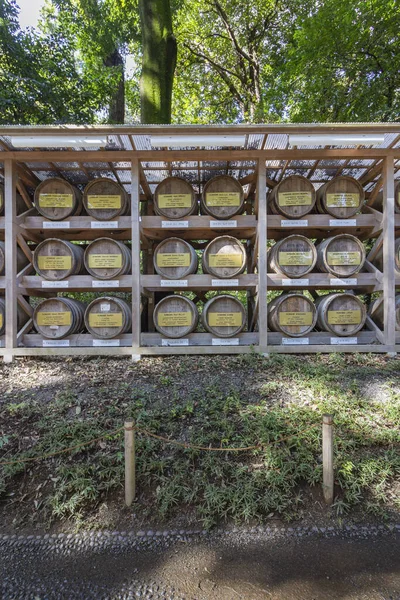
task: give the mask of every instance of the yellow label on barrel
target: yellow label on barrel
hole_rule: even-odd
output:
[[[63,312],[50,312],[40,311],[37,315],[37,324],[41,326],[67,326],[71,325],[71,311]]]
[[[209,326],[216,327],[236,327],[242,325],[242,313],[238,312],[232,313],[217,313],[219,312],[214,313],[210,312],[207,317]]]
[[[355,208],[359,206],[360,202],[360,194],[356,193],[338,192],[340,193],[328,193],[326,196],[326,203],[327,207],[337,208],[342,207],[351,208]]]
[[[189,267],[191,260],[191,255],[188,253],[159,253],[156,258],[157,266],[162,267]]]
[[[157,321],[159,326],[164,327],[176,327],[174,326],[182,327],[186,327],[192,324],[192,312],[173,312],[163,313],[159,312],[157,316]]]
[[[3,315],[4,314],[0,313],[0,330],[3,326]]]
[[[4,200],[3,195],[3,194],[0,190],[0,208],[2,208]]]
[[[357,251],[358,252],[352,252],[343,251],[339,252],[327,252],[327,261],[329,265],[334,266],[344,266],[361,265],[361,253]]]
[[[123,317],[122,313],[89,313],[89,323],[90,327],[96,328],[113,327],[121,327],[123,323]]]
[[[192,194],[186,194],[173,193],[169,194],[158,194],[158,204],[160,208],[190,208],[192,204]]]
[[[38,256],[38,265],[39,269],[44,270],[66,270],[72,268],[72,256]]]
[[[121,207],[121,195],[88,195],[87,197],[88,209],[107,209],[111,208],[120,209]]]
[[[313,257],[311,252],[279,252],[279,264],[282,266],[308,266],[312,264]]]
[[[90,254],[88,262],[89,268],[122,268],[122,254]]]
[[[243,263],[243,258],[242,254],[238,253],[233,253],[229,254],[209,254],[209,267],[230,267],[234,268],[237,267],[241,267]]]
[[[289,192],[278,192],[278,202],[279,206],[312,206],[312,193],[305,191],[291,191]]]
[[[332,325],[336,325],[359,324],[361,321],[361,310],[338,310],[334,311],[328,311],[328,324]]]
[[[54,194],[46,193],[40,193],[39,196],[39,206],[43,208],[73,208],[73,194],[62,194],[52,193]]]
[[[206,194],[206,202],[207,206],[217,207],[222,206],[240,206],[240,192],[211,192]]]
[[[313,317],[313,313],[309,311],[307,312],[283,312],[279,313],[279,324],[286,326],[308,326],[312,325]]]

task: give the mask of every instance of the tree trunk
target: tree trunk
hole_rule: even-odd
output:
[[[125,89],[124,66],[124,60],[117,48],[103,61],[105,66],[117,70],[118,74],[118,82],[115,91],[110,100],[108,123],[113,124],[123,124],[125,116]]]
[[[140,85],[141,107],[141,122],[148,124],[167,124],[171,122],[171,111],[172,91],[177,52],[177,45],[172,30],[172,20],[169,0],[139,0],[139,5],[142,33],[142,48],[143,52],[141,80]]]

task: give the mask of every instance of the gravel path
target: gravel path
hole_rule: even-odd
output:
[[[112,532],[31,536],[0,536],[0,591],[2,600],[75,600],[159,599],[168,600],[261,600],[268,598],[277,600],[400,600],[400,525],[382,526],[348,526],[339,530],[332,527],[259,527],[216,531],[211,534],[200,531],[168,531]]]

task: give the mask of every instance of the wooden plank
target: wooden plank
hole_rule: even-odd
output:
[[[224,221],[217,225],[218,220],[206,215],[199,216],[197,215],[171,222],[172,226],[168,227],[168,220],[159,216],[143,216],[141,219],[141,231],[142,235],[149,239],[160,240],[173,236],[177,234],[184,239],[188,240],[199,239],[212,239],[217,235],[230,235],[240,239],[248,239],[254,236],[257,225],[257,221],[255,215],[239,215],[231,219]],[[181,227],[177,226],[181,222]],[[166,225],[164,228],[163,223]]]
[[[99,280],[89,275],[76,275],[54,283],[57,285],[51,285],[55,282],[50,282],[39,276],[23,276],[20,285],[27,290],[34,292],[37,290],[57,292],[91,291],[131,291],[133,280],[131,275],[124,275],[112,280]]]
[[[69,349],[72,350],[81,349],[81,354],[85,354],[86,350],[92,348],[96,349],[99,347],[94,345],[94,343],[98,344],[103,342],[96,342],[91,334],[80,333],[69,336],[66,340],[69,344]],[[51,343],[51,341],[47,340],[40,334],[31,333],[31,334],[24,335],[22,339],[24,346],[31,348],[43,348],[43,342],[47,343]],[[128,347],[131,351],[132,343],[132,334],[123,334],[116,340],[108,340],[104,342],[105,348],[109,343],[110,347],[118,348],[121,347]],[[57,341],[52,349],[57,349]],[[102,349],[101,345],[98,349]]]
[[[140,215],[140,173],[138,160],[132,158],[131,169],[131,226],[132,248],[132,356],[133,360],[138,360],[140,356],[139,348],[140,344],[141,324],[141,302],[140,279],[140,223],[139,219]]]
[[[213,339],[217,340],[216,336],[209,333],[192,333],[184,337],[183,339],[188,341],[188,344],[183,344],[182,339],[175,340],[173,339],[169,339],[156,332],[154,333],[141,333],[141,340],[142,346],[149,347],[157,347],[157,346],[170,348],[172,350],[182,344],[182,347],[199,346],[219,347],[232,346],[243,346],[258,345],[258,333],[247,332],[236,335],[233,339],[234,341],[238,340],[238,344],[234,343],[229,338],[219,339],[220,346],[216,345],[216,341],[213,345]],[[165,345],[170,343],[170,346]]]
[[[372,291],[378,291],[382,289],[382,283],[375,272],[371,273],[360,273],[348,278],[338,278],[328,273],[319,273],[316,272],[307,274],[303,277],[295,279],[291,279],[278,274],[268,274],[267,283],[269,289],[281,289],[289,291],[308,289],[338,289],[371,288]],[[356,280],[355,284],[352,282]]]
[[[392,350],[394,353],[396,320],[395,309],[395,260],[394,255],[395,251],[394,212],[394,166],[393,159],[388,157],[384,162],[383,173],[384,180],[383,193],[383,267],[384,279],[383,283],[384,301],[384,330],[385,344],[388,346],[393,346]]]
[[[254,274],[244,274],[232,279],[239,282],[232,287],[229,279],[222,280],[210,275],[204,274],[202,275],[189,275],[182,280],[173,280],[173,286],[169,287],[167,280],[158,275],[141,275],[140,280],[141,287],[151,291],[161,291],[173,293],[174,290],[217,290],[233,290],[255,288],[258,284],[258,275]],[[213,285],[212,280],[219,282]],[[166,282],[164,285],[160,282]]]
[[[302,346],[311,346],[315,345],[328,347],[333,346],[340,348],[344,348],[348,345],[347,341],[341,344],[332,344],[332,339],[337,339],[337,337],[327,332],[321,332],[313,331],[308,334],[303,336],[303,339],[308,339],[308,343],[300,343],[302,338],[290,338],[278,332],[269,332],[268,341],[269,339],[269,346],[278,347],[283,346],[291,348],[292,352],[295,353],[299,351]],[[369,345],[377,342],[375,331],[367,330],[363,330],[354,336],[350,336],[350,339],[357,338],[357,345]],[[285,344],[281,343],[283,339],[287,340]]]
[[[5,212],[5,277],[6,283],[5,294],[6,316],[5,347],[4,362],[10,363],[13,359],[13,350],[17,345],[17,285],[16,281],[17,269],[17,246],[16,199],[16,191],[17,175],[15,162],[4,160],[5,184],[5,196],[4,200]]]
[[[258,254],[258,276],[259,280],[258,295],[258,314],[259,344],[261,353],[265,354],[268,341],[267,312],[267,226],[268,228],[267,215],[266,186],[266,166],[264,160],[259,160],[258,168],[257,181],[258,215],[258,245],[259,249]]]

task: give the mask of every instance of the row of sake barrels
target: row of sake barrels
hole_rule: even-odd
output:
[[[0,336],[5,335],[6,321],[6,306],[4,297],[0,297]],[[26,324],[30,317],[22,307],[17,303],[17,325],[18,331]]]
[[[200,202],[201,212],[217,219],[228,219],[243,212],[245,199],[243,188],[239,181],[233,177],[226,175],[218,175],[207,182],[204,186]],[[178,219],[198,213],[198,203],[195,191],[189,182],[179,177],[167,177],[157,187],[154,194],[154,207],[156,214],[169,219]]]
[[[299,219],[316,209],[319,213],[328,214],[338,219],[347,219],[360,212],[365,198],[364,189],[358,180],[348,176],[337,176],[316,190],[310,180],[300,175],[290,175],[278,183],[269,194],[268,200],[271,213],[283,215],[288,218]]]
[[[33,317],[33,321],[35,328],[44,338],[57,340],[65,338],[73,334],[82,333],[85,329],[97,339],[113,339],[124,333],[131,331],[132,321],[132,313],[131,308],[127,302],[117,297],[103,297],[95,299],[88,305],[74,299],[61,297],[55,297],[44,300],[36,307]]]
[[[204,273],[225,279],[237,276],[245,271],[247,259],[246,249],[243,244],[235,238],[230,236],[220,236],[211,241],[206,247],[202,255],[202,268]],[[197,272],[198,266],[198,255],[191,244],[179,238],[173,237],[160,242],[156,248],[153,257],[154,268],[157,274],[168,279],[180,279]]]
[[[17,264],[17,273],[19,273],[24,267],[28,265],[30,261],[25,255],[19,246],[17,248],[17,258],[16,256]],[[5,254],[5,243],[0,240],[0,276],[4,276],[5,272],[6,257]]]
[[[181,338],[193,332],[196,328],[200,319],[205,330],[218,338],[230,338],[239,334],[244,328],[246,324],[246,312],[242,303],[236,298],[227,294],[222,294],[209,299],[204,305],[203,310],[200,317],[195,303],[186,297],[178,295],[171,295],[164,298],[156,305],[153,315],[154,326],[159,333],[169,338]]]
[[[331,293],[320,297],[314,302],[301,293],[283,293],[268,304],[268,326],[271,331],[279,332],[290,337],[300,337],[306,335],[314,329],[327,332],[336,336],[343,337],[355,335],[364,327],[367,315],[367,311],[363,302],[355,295],[348,293]]]
[[[301,235],[294,234],[275,243],[268,252],[267,258],[268,270],[292,278],[299,278],[316,269],[321,272],[329,273],[340,278],[345,278],[357,274],[362,268],[366,258],[366,253],[363,243],[353,235],[347,234],[341,234],[328,238],[315,246],[311,240]]]
[[[73,216],[80,215],[83,207],[87,214],[100,221],[107,221],[122,215],[128,214],[130,205],[129,196],[121,185],[109,178],[98,178],[89,182],[86,186],[82,194],[79,189],[66,180],[58,178],[51,178],[41,182],[35,191],[34,200],[36,208],[41,215],[49,220],[60,221]]]
[[[99,238],[90,243],[87,247],[56,238],[49,238],[40,243],[33,252],[33,261],[35,269],[45,280],[62,280],[72,275],[77,275],[86,272],[99,280],[109,280],[131,272],[131,252],[130,247],[120,241],[108,238]]]

